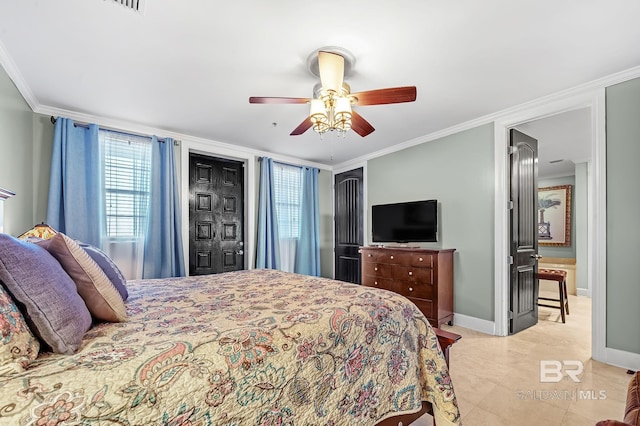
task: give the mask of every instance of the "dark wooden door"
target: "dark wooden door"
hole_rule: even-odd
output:
[[[190,153],[189,218],[189,275],[196,275],[218,273],[244,269],[244,176],[243,163],[226,159],[216,158]]]
[[[510,333],[514,334],[536,324],[538,320],[538,289],[539,285],[537,274],[538,246],[538,233],[536,216],[537,210],[537,167],[538,157],[537,140],[516,130],[510,130],[511,174],[511,183],[510,254],[512,261],[510,268]]]
[[[363,243],[363,168],[358,168],[335,176],[335,270],[335,279],[360,284],[361,280],[361,257],[359,250]]]

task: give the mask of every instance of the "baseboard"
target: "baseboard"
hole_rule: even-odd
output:
[[[590,289],[581,288],[577,288],[577,296],[587,297],[590,298],[592,297]]]
[[[605,348],[605,359],[599,360],[605,363],[631,370],[636,371],[640,371],[640,354],[629,352],[611,348]]]
[[[454,325],[470,329],[492,335],[495,335],[495,322],[469,316],[463,314],[455,313],[454,316]]]

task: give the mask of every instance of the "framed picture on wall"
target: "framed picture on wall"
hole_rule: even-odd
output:
[[[541,246],[571,246],[571,211],[572,189],[572,185],[561,185],[557,186],[538,188],[538,244]]]

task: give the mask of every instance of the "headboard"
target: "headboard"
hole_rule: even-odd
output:
[[[15,195],[16,194],[8,190],[1,188],[0,189],[0,233],[4,232],[3,220],[4,214],[4,200],[9,198]]]

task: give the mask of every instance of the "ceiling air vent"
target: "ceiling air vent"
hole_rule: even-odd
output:
[[[145,0],[112,0],[112,1],[125,7],[129,9],[137,12],[142,13],[144,12],[144,6]]]

